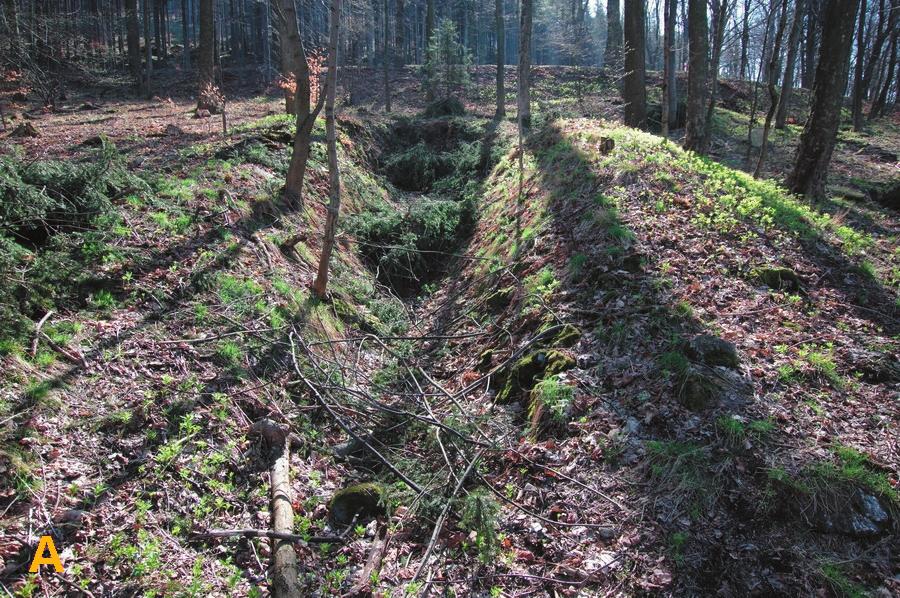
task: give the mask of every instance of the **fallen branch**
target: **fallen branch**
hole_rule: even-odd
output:
[[[53,313],[53,310],[48,310],[45,314],[35,326],[35,333],[31,349],[31,356],[33,359],[36,355],[38,348],[41,331],[43,326]]]
[[[266,538],[277,539],[293,543],[302,544],[312,544],[339,543],[344,540],[344,536],[306,536],[285,532],[247,528],[248,529],[231,529],[209,530],[192,534],[193,539],[234,537],[257,538]]]
[[[289,475],[290,449],[290,439],[284,438],[282,453],[271,466],[270,475],[272,526],[276,534],[290,533],[294,523]],[[272,562],[271,583],[273,596],[277,598],[299,598],[301,594],[298,577],[297,555],[291,542],[272,536]]]

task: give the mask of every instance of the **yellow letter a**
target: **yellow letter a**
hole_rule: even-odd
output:
[[[51,536],[41,536],[34,558],[29,568],[29,572],[33,573],[38,572],[41,565],[49,564],[53,565],[57,573],[63,573],[64,571],[62,564]],[[49,554],[47,556],[43,556],[46,549]]]

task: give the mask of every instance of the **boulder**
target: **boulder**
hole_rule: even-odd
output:
[[[689,342],[685,352],[689,358],[709,366],[722,366],[735,369],[739,366],[739,357],[735,346],[731,343],[715,336],[706,334],[693,337]]]
[[[773,267],[765,266],[753,270],[753,276],[762,283],[771,288],[776,290],[801,291],[802,287],[801,281],[798,275],[791,269],[782,267]]]
[[[557,374],[575,367],[575,360],[570,356],[559,350],[552,349],[535,351],[521,358],[511,366],[500,384],[501,388],[496,397],[497,402],[502,404],[519,400],[525,397],[541,379],[551,375]]]
[[[334,528],[353,524],[355,518],[358,524],[387,514],[384,488],[379,484],[371,482],[365,482],[348,486],[336,492],[328,503],[329,521]]]
[[[721,405],[735,407],[745,402],[752,394],[752,383],[736,371],[722,366],[710,366],[700,363],[693,363],[678,377],[677,398],[686,408],[695,411],[706,409]]]
[[[825,501],[815,504],[811,510],[810,523],[816,528],[826,533],[841,534],[856,537],[871,537],[881,535],[888,530],[892,518],[880,499],[872,494],[857,488],[847,500],[833,501]]]

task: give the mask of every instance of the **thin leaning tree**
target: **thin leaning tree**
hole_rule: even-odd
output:
[[[286,57],[282,62],[287,85],[293,89],[293,98],[287,100],[289,114],[292,101],[296,122],[296,129],[290,162],[285,182],[282,199],[288,209],[297,209],[303,206],[303,187],[311,146],[311,137],[314,124],[324,104],[326,94],[319,89],[320,67],[321,61],[314,56],[311,64],[301,38],[294,0],[273,0],[273,9],[276,19],[276,27],[281,45],[281,51]]]
[[[330,200],[328,205],[321,253],[318,268],[318,273],[312,288],[314,294],[319,297],[325,296],[327,290],[329,265],[334,243],[341,202],[339,165],[337,157],[336,138],[335,103],[337,68],[337,56],[339,44],[341,0],[332,0],[330,8],[330,32],[325,96],[326,130],[330,193]]]

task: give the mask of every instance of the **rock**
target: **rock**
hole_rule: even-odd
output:
[[[689,342],[685,352],[689,358],[709,366],[722,366],[736,369],[739,365],[739,359],[736,348],[732,343],[712,335],[704,334],[693,337]]]
[[[78,109],[80,111],[89,111],[96,110],[100,107],[90,102],[86,102],[82,104],[81,104]]]
[[[83,147],[101,147],[103,144],[103,137],[98,135],[97,136],[93,136],[86,139],[80,144]]]
[[[208,110],[204,109],[197,109],[194,114],[194,118],[198,119],[203,118],[210,118],[212,113]]]
[[[165,127],[164,131],[165,135],[172,136],[179,136],[184,135],[184,131],[179,127],[175,125],[170,123]]]
[[[22,122],[12,131],[11,135],[15,137],[40,137],[40,132],[34,126],[31,122]]]
[[[879,498],[858,488],[853,491],[850,500],[823,501],[826,506],[821,503],[815,504],[812,512],[811,521],[815,527],[827,533],[834,533],[857,537],[870,537],[880,535],[888,530],[891,518]]]
[[[769,267],[767,266],[758,268],[753,271],[753,276],[768,287],[776,290],[799,291],[802,289],[801,281],[798,275],[792,270],[788,268],[778,267]]]
[[[532,390],[538,381],[547,376],[560,373],[574,367],[575,359],[557,349],[535,351],[521,358],[512,365],[504,379],[500,384],[501,388],[496,397],[497,402],[501,404],[519,400]]]
[[[677,398],[685,407],[691,410],[702,410],[721,405],[734,407],[743,403],[752,395],[752,383],[734,370],[720,366],[713,367],[698,363],[692,364],[679,376],[677,392]]]
[[[336,492],[328,503],[329,521],[333,527],[339,527],[351,525],[356,517],[357,524],[387,514],[384,489],[378,483],[366,482],[348,486]]]
[[[582,335],[581,330],[571,324],[566,323],[560,331],[555,334],[548,346],[560,348],[570,348],[577,344]]]

